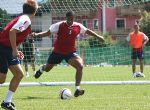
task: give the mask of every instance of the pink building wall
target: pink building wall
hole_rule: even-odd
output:
[[[102,11],[99,9],[96,13],[96,15],[92,17],[92,18],[87,21],[89,21],[88,26],[90,29],[97,31],[102,31]],[[94,19],[98,20],[98,29],[93,29],[93,21]]]
[[[113,28],[115,28],[115,22],[116,14],[116,10],[114,9],[106,8],[106,31],[108,31]]]
[[[106,31],[108,32],[113,29],[116,29],[116,19],[125,19],[125,27],[126,25],[125,29],[132,29],[132,28],[135,23],[135,21],[139,19],[139,17],[134,16],[130,16],[118,17],[116,14],[116,9],[114,8],[106,8]],[[87,28],[91,29],[95,31],[101,31],[102,33],[103,27],[103,22],[102,11],[101,9],[97,9],[99,10],[95,13],[91,15],[88,15],[91,17],[83,16],[85,15],[81,16],[77,16],[77,22],[83,23],[82,22],[84,21],[82,20],[87,20]],[[98,25],[98,29],[93,29],[93,20],[96,19],[97,19],[99,24]],[[64,17],[60,18],[57,17],[52,19],[53,20],[52,23],[53,23],[57,22],[61,20],[65,20],[65,18]]]
[[[130,16],[118,17],[116,14],[116,9],[108,8],[106,8],[106,30],[109,31],[111,29],[116,29],[116,19],[125,19],[125,27],[126,25],[125,29],[131,29],[135,23],[135,21],[139,19],[139,17],[135,16]]]
[[[137,20],[141,18],[134,16],[129,16],[127,17],[126,18],[126,27],[128,28],[132,28],[136,21]]]
[[[82,20],[87,20],[87,28],[91,29],[95,31],[101,31],[102,29],[102,12],[99,8],[99,11],[98,11],[94,14],[91,15],[89,19],[89,17],[83,17],[85,16],[79,17],[77,17],[78,21],[76,21],[82,23],[84,21]],[[98,29],[93,29],[93,20],[96,20],[94,19],[98,20]]]
[[[135,21],[139,19],[139,17],[135,16],[128,16],[118,17],[116,14],[116,9],[114,8],[106,8],[106,31],[108,32],[112,29],[116,29],[116,20],[119,19],[125,19],[125,27],[126,25],[125,29],[132,29],[132,28],[135,23]],[[87,20],[87,28],[89,28],[95,31],[101,31],[101,33],[103,29],[103,25],[102,27],[103,23],[102,11],[103,10],[99,9],[94,16],[93,16],[89,18],[80,17],[82,18],[78,19],[78,22],[82,23],[83,20]],[[93,29],[93,20],[96,19],[99,21],[99,29]]]

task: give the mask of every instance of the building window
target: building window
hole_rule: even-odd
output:
[[[116,22],[116,28],[125,28],[125,20],[123,19],[117,19]]]
[[[87,27],[87,20],[83,20],[82,22],[83,26]]]
[[[98,29],[99,28],[99,24],[97,19],[93,20],[93,27],[94,29]]]

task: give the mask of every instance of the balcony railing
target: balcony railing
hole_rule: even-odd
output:
[[[140,14],[140,10],[144,8],[143,7],[142,5],[140,6],[130,6],[118,7],[116,8],[116,12],[117,16],[139,16]]]

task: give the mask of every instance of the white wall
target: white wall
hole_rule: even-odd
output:
[[[52,22],[52,17],[50,13],[46,13],[46,14],[41,15],[43,16],[35,16],[32,21],[32,29],[35,30],[47,31],[49,28]],[[47,48],[51,48],[52,46],[52,41],[49,37],[45,37],[41,39],[43,40],[42,41],[36,42],[36,46],[38,47]]]
[[[43,14],[42,19],[42,31],[47,31],[49,28],[52,22],[52,18],[51,14]],[[46,37],[42,39],[41,46],[44,47],[52,47],[52,40],[48,37]]]

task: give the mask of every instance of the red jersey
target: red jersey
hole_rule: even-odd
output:
[[[19,30],[20,32],[16,34],[16,44],[17,46],[24,41],[25,38],[27,37],[31,30],[31,25],[30,21],[31,22],[28,16],[27,15],[24,15],[17,17],[10,21],[4,28],[0,34],[0,45],[6,46],[7,47],[11,47],[10,41],[9,38],[9,32],[11,28],[13,28]]]
[[[82,25],[82,24],[74,22],[72,25],[73,26],[68,26],[66,22],[58,22],[60,23],[53,24],[50,28],[50,32],[53,33],[57,33],[57,38],[54,44],[54,52],[62,54],[66,54],[76,51],[76,47],[75,43],[76,39],[79,34],[84,33],[86,32],[87,28]]]

